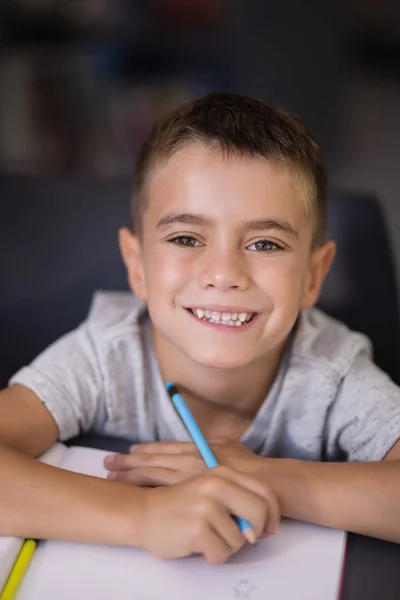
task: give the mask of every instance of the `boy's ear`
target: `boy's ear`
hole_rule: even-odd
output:
[[[142,257],[142,250],[139,238],[127,228],[121,228],[119,231],[119,245],[122,258],[127,270],[128,280],[130,286],[135,295],[142,300],[146,300],[147,296]]]
[[[332,241],[327,242],[321,247],[313,251],[310,260],[309,268],[302,300],[301,309],[306,309],[312,307],[318,301],[320,294],[323,282],[333,261],[336,251],[336,244]]]

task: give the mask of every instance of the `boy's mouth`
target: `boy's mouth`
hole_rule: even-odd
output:
[[[258,314],[254,312],[223,312],[199,309],[200,308],[187,308],[187,310],[193,314],[197,318],[212,324],[235,327],[239,327],[250,323],[255,317]]]

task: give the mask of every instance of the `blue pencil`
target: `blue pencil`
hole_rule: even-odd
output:
[[[218,462],[185,402],[183,398],[179,393],[176,387],[171,382],[167,382],[165,387],[177,411],[208,468],[213,468],[219,466]],[[241,531],[248,542],[255,543],[256,539],[254,531],[250,523],[244,519],[235,516],[235,518]]]

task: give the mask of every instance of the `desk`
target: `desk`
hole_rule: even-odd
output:
[[[349,534],[348,538],[341,600],[400,600],[400,545],[394,544],[355,534]],[[77,445],[98,448],[111,451],[122,452],[127,452],[132,441],[115,438],[107,438],[96,436],[81,436],[69,441],[67,445]]]

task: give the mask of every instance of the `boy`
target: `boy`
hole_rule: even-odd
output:
[[[290,113],[244,96],[214,94],[179,108],[156,125],[143,148],[136,168],[132,228],[120,231],[120,247],[134,296],[121,294],[97,295],[86,323],[57,342],[12,378],[9,388],[0,394],[0,474],[4,487],[0,494],[0,534],[137,545],[161,557],[202,553],[208,562],[223,562],[244,543],[231,513],[250,520],[258,536],[276,533],[281,515],[400,542],[400,389],[370,361],[369,340],[313,308],[334,255],[334,243],[325,241],[326,179],[321,150],[302,121]],[[54,443],[88,430],[138,440],[129,454],[106,458],[110,481],[65,472],[33,460]],[[213,446],[222,467],[207,472],[165,393],[164,382],[173,381],[186,400],[207,439],[220,441]]]

